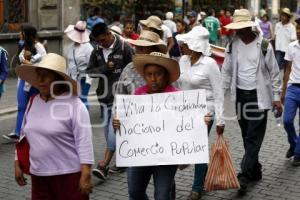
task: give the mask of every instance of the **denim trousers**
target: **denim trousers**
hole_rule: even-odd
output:
[[[80,97],[81,101],[84,103],[87,108],[88,110],[89,108],[88,99],[87,99],[91,85],[87,83],[86,82],[86,78],[84,77],[80,79],[81,92]]]
[[[27,106],[30,96],[32,96],[34,94],[40,93],[39,92],[36,88],[32,87],[30,89],[28,92],[24,90],[25,82],[25,81],[20,79],[18,82],[17,93],[17,101],[18,107],[16,123],[15,131],[14,131],[18,137],[20,134],[21,128],[24,116]]]
[[[241,129],[244,148],[245,152],[241,164],[241,171],[246,174],[251,178],[257,175],[255,173],[259,173],[261,169],[261,165],[259,162],[259,153],[265,134],[267,122],[267,114],[268,110],[263,110],[258,108],[257,94],[256,90],[245,90],[237,89],[236,109],[236,113],[238,118],[238,122]]]
[[[294,121],[297,111],[297,109],[300,109],[300,87],[294,85],[290,85],[287,89],[285,99],[285,106],[283,118],[284,127],[287,133],[288,139],[288,141],[290,145],[294,150],[294,155],[299,156],[300,156],[300,134],[297,135],[294,125]]]
[[[147,200],[149,199],[146,193],[146,190],[152,175],[153,175],[154,191],[154,200],[172,200],[172,187],[174,187],[174,179],[177,169],[177,165],[166,165],[164,166],[157,166],[135,167],[129,167],[127,172],[128,174],[127,179],[128,177],[128,184],[129,200]]]
[[[104,131],[107,147],[108,150],[115,151],[116,147],[116,136],[113,129],[112,122],[112,105],[101,104],[103,105],[102,109],[103,111],[104,127]]]
[[[194,179],[192,187],[192,191],[196,192],[200,192],[202,191],[204,187],[204,183],[208,168],[208,164],[204,163],[205,164],[195,164],[194,177]],[[213,124],[213,121],[211,121],[211,122],[208,126],[208,136],[209,134]]]
[[[280,70],[283,70],[285,68],[286,62],[284,58],[285,54],[285,52],[279,51],[275,51],[275,56]]]

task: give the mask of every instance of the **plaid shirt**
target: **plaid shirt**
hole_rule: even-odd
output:
[[[130,62],[124,69],[121,74],[120,77],[120,78],[117,84],[116,93],[114,94],[134,94],[134,91],[138,88],[145,85],[146,84],[144,79],[136,70],[132,62]]]
[[[124,69],[121,74],[119,80],[117,84],[115,95],[121,94],[133,95],[136,89],[145,85],[146,83],[144,79],[136,70],[133,64],[133,62],[130,62]],[[112,111],[112,115],[115,116],[116,114],[116,104],[114,99],[114,103]]]

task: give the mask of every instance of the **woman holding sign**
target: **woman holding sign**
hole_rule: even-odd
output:
[[[178,90],[170,84],[174,82],[179,78],[180,74],[180,70],[177,61],[171,59],[166,55],[162,53],[157,52],[153,52],[148,55],[143,54],[135,55],[133,63],[136,68],[137,72],[142,75],[146,82],[146,85],[139,88],[135,90],[135,95],[141,95],[158,93],[173,92]],[[147,200],[148,198],[146,192],[147,186],[150,180],[153,174],[154,185],[155,191],[154,198],[157,200],[168,200],[172,199],[171,194],[172,187],[174,183],[174,179],[177,169],[177,165],[165,165],[163,166],[156,166],[136,167],[132,167],[128,168],[128,182],[129,194],[130,200]],[[114,129],[120,129],[120,121],[114,118],[113,123]]]
[[[182,56],[179,62],[180,66],[180,77],[178,81],[178,85],[180,89],[184,90],[201,89],[205,89],[206,93],[207,106],[209,113],[208,113],[212,118],[211,122],[208,125],[208,134],[213,124],[213,118],[215,115],[217,133],[222,135],[224,130],[223,109],[223,98],[221,82],[221,74],[218,66],[215,60],[209,57],[210,53],[209,38],[209,32],[204,27],[198,26],[186,34],[177,35],[176,39],[187,44],[189,49],[191,50],[191,54]],[[201,199],[204,182],[207,170],[207,164],[196,164],[195,167],[194,181],[191,192],[187,200],[196,200]]]

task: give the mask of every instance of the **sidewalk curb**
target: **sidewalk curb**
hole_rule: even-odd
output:
[[[17,112],[17,106],[13,107],[11,107],[3,109],[0,109],[0,116],[2,116],[15,113]],[[96,96],[96,92],[90,92],[89,95],[89,97],[93,97]]]

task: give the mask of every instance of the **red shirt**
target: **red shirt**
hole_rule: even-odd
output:
[[[133,40],[137,40],[139,37],[139,35],[135,33],[133,33],[128,37],[123,33],[123,37],[126,38],[132,39]]]
[[[219,19],[221,27],[221,34],[224,35],[231,35],[235,32],[231,29],[229,30],[223,27],[231,23],[232,21],[231,17],[230,17],[223,15],[224,16],[220,16]]]

